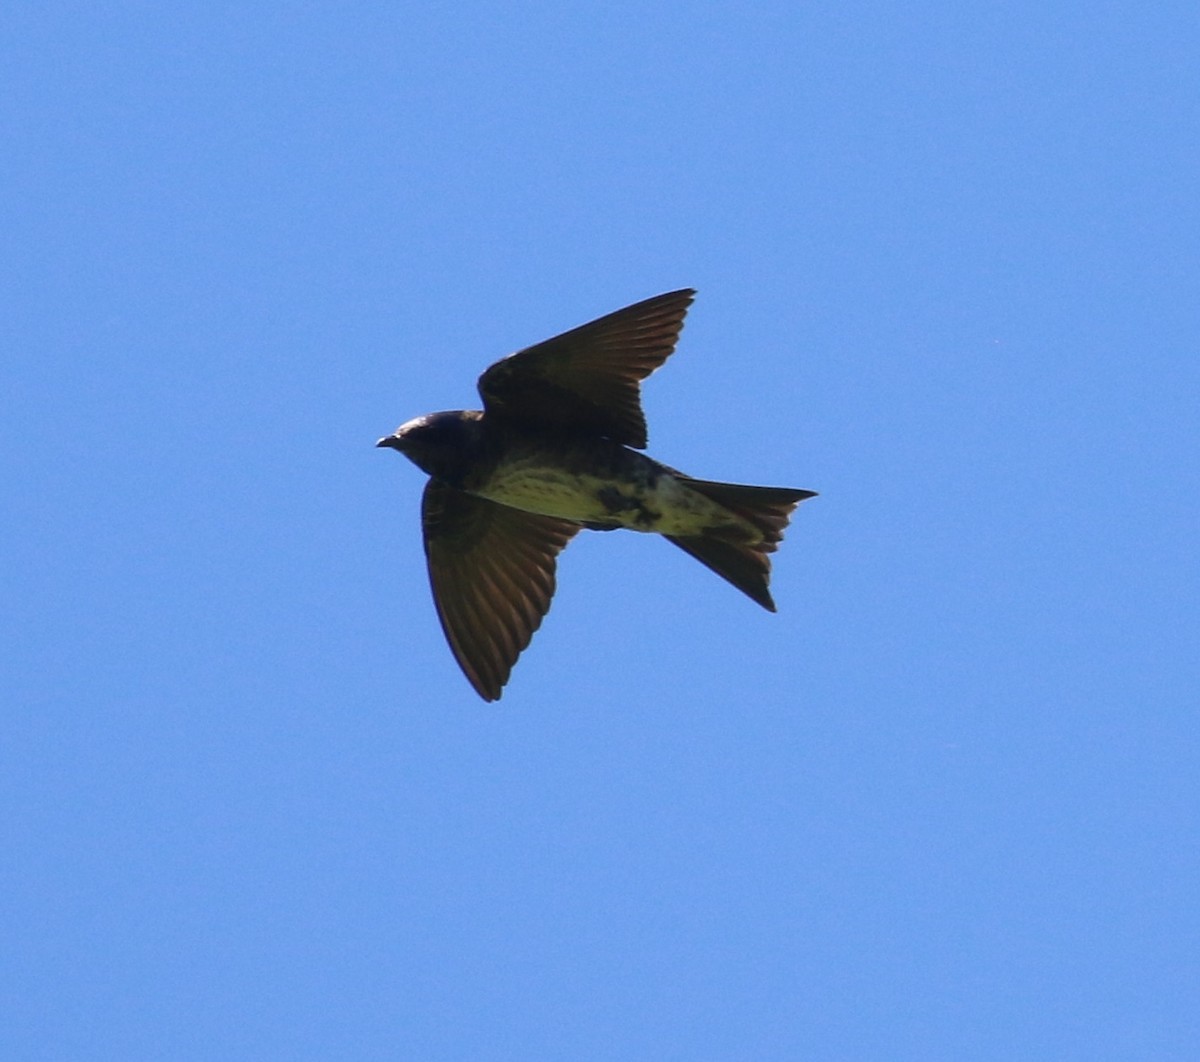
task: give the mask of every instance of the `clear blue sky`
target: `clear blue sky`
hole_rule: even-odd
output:
[[[574,3],[36,4],[15,0],[0,17],[3,218],[0,689],[0,1056],[15,1059],[1195,1059],[1200,1041],[1200,765],[1197,573],[1200,298],[1200,20],[1186,3]],[[700,289],[677,354],[645,387],[652,455],[699,476],[813,488],[777,558],[771,616],[666,543],[631,534],[583,535],[563,555],[556,604],[498,705],[477,699],[446,649],[428,594],[417,517],[423,476],[373,441],[416,413],[475,405],[475,377],[498,356],[635,300],[682,285]]]

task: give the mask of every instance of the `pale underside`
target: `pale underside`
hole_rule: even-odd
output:
[[[493,501],[528,512],[575,521],[590,526],[619,528],[677,536],[714,536],[748,544],[762,542],[763,534],[753,524],[684,484],[666,471],[640,481],[636,478],[619,481],[547,466],[542,459],[512,460],[491,477],[485,488],[475,492]]]

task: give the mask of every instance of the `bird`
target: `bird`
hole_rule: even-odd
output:
[[[657,534],[692,556],[769,612],[777,610],[769,590],[770,560],[797,505],[817,492],[803,489],[741,485],[693,478],[646,456],[647,428],[641,404],[641,383],[672,354],[696,290],[685,288],[648,298],[510,355],[487,367],[476,383],[484,409],[444,411],[415,417],[375,444],[404,454],[429,477],[422,496],[421,521],[428,573],[437,614],[452,653],[474,690],[487,702],[499,700],[515,663],[544,619],[556,591],[557,556],[580,530],[628,530]]]

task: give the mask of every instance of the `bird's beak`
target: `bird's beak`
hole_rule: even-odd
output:
[[[388,447],[397,448],[398,440],[393,434],[379,439],[375,445],[378,447]]]

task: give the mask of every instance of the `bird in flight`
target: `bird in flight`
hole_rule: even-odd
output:
[[[486,701],[498,700],[514,665],[548,610],[555,590],[557,555],[579,531],[625,529],[659,534],[704,564],[764,608],[776,611],[769,589],[770,559],[797,504],[816,493],[802,489],[738,485],[691,478],[638,452],[647,446],[647,430],[640,402],[640,383],[672,354],[695,290],[682,289],[644,300],[511,355],[491,365],[477,381],[484,409],[437,412],[412,419],[376,444],[400,451],[429,476],[422,499],[422,529],[433,598],[449,646],[471,685]]]

